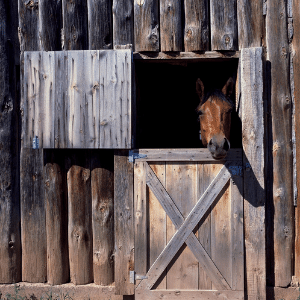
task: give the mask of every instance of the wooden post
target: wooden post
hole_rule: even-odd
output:
[[[133,222],[134,218],[133,213],[133,163],[128,161],[128,151],[124,150],[115,151],[114,167],[115,171],[114,181],[115,183],[114,195],[115,211],[114,210],[115,230],[115,277],[116,295],[130,295],[134,294],[134,284],[130,282],[130,271],[134,271],[134,226]]]
[[[65,203],[64,186],[63,160],[58,158],[63,156],[52,150],[47,150],[44,155],[45,159],[44,175],[45,189],[46,228],[47,238],[47,277],[48,283],[55,285],[68,282],[69,278],[68,247],[67,236],[67,211]]]
[[[262,39],[264,35],[264,26],[263,5],[263,1],[259,0],[237,0],[237,7],[238,29],[238,35],[239,49],[247,48],[252,47],[258,47],[262,46]]]
[[[159,13],[158,0],[148,0],[144,1],[136,0],[134,2],[134,22],[135,44],[135,51],[159,51],[159,47],[160,43],[159,38]]]
[[[96,284],[103,285],[111,285],[114,281],[114,220],[114,154],[112,150],[91,150],[91,177],[92,199],[92,212],[93,234],[93,259],[94,281]]]
[[[236,0],[228,0],[230,1],[222,0],[212,0],[210,3],[211,30],[211,50],[238,50],[238,42],[237,21]]]
[[[89,43],[89,50],[107,49],[111,49],[113,47],[112,28],[112,0],[108,0],[104,1],[100,0],[87,0],[88,10],[88,21]]]
[[[300,112],[300,0],[293,0],[293,24],[294,28],[293,45],[294,55],[293,59],[294,79],[294,86],[295,120],[296,148],[296,163],[297,179],[296,183],[298,192],[297,203],[295,214],[295,221],[296,219],[295,228],[295,264],[294,268],[295,272],[295,276],[300,280],[300,201],[299,197],[300,193],[300,120],[298,116]]]
[[[12,32],[18,28],[7,21],[14,17],[10,12],[11,6],[4,0],[0,0],[0,22],[1,26],[0,35],[0,105],[1,109],[0,126],[0,162],[1,166],[0,179],[0,274],[0,283],[11,283],[21,281],[21,246],[19,225],[20,219],[20,207],[18,191],[19,188],[17,175],[18,173],[17,153],[18,149],[18,123],[15,117],[17,106],[17,102],[15,90],[15,69],[14,50],[10,43]]]
[[[93,272],[92,251],[93,247],[92,224],[91,186],[90,157],[90,151],[84,150],[74,151],[70,152],[66,158],[67,183],[68,189],[68,234],[69,248],[70,272],[71,282],[80,285],[90,283],[93,281]]]
[[[265,233],[265,197],[264,176],[265,172],[264,167],[264,119],[263,86],[263,75],[262,48],[244,48],[241,53],[240,75],[242,108],[242,133],[244,157],[243,156],[244,172],[244,215],[246,262],[246,291],[249,299],[266,299],[266,268]]]
[[[134,45],[134,39],[133,18],[134,14],[133,9],[133,1],[129,0],[113,0],[113,37],[114,49],[121,45],[126,45],[130,44]]]
[[[47,273],[46,220],[44,198],[43,161],[43,149],[34,150],[31,148],[25,148],[23,142],[25,137],[24,132],[25,125],[33,121],[22,119],[22,143],[20,163],[21,190],[21,222],[22,244],[22,280],[32,282],[46,282]],[[53,50],[60,50],[60,37],[55,34],[60,30],[61,26],[59,17],[61,10],[59,3],[46,1],[29,1],[19,0],[19,32],[21,51],[21,110],[24,110],[24,51]],[[37,69],[38,74],[37,79],[41,79],[41,70]]]
[[[165,0],[161,0],[160,3],[160,17],[161,39],[161,51],[183,51],[183,43],[182,22],[181,16],[182,12],[182,0],[171,0],[169,1]]]
[[[272,283],[276,286],[286,287],[290,284],[293,273],[293,251],[294,219],[293,192],[293,179],[292,138],[291,100],[289,79],[290,73],[289,46],[288,42],[287,13],[286,1],[280,0],[276,0],[268,2],[266,24],[267,61],[268,61],[270,72],[269,76],[270,80],[271,126],[272,147],[273,171],[269,176],[273,176],[273,199],[270,199],[269,207],[274,209],[272,216],[274,219],[273,234],[274,240],[274,262],[273,262],[275,278]]]
[[[63,14],[63,50],[88,50],[88,14],[87,5],[86,1],[78,0],[62,0]]]
[[[205,51],[209,50],[210,39],[209,18],[209,0],[194,1],[196,0],[187,0],[183,3],[185,3],[185,22],[184,43],[186,52],[195,51]]]

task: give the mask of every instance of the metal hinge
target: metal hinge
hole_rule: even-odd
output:
[[[38,136],[36,136],[33,138],[33,142],[32,145],[33,149],[39,149],[39,140]]]
[[[129,162],[133,162],[134,163],[136,159],[145,158],[147,158],[147,155],[138,153],[136,152],[133,151],[135,150],[129,150],[129,154],[128,158]]]
[[[130,283],[131,283],[135,284],[135,280],[140,280],[147,279],[148,277],[143,275],[139,275],[134,272],[136,271],[130,271]]]

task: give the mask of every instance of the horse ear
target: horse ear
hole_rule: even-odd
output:
[[[230,97],[233,92],[234,86],[234,81],[232,77],[230,77],[224,86],[222,90],[223,94],[227,97]]]
[[[200,79],[199,77],[196,82],[196,91],[199,97],[200,101],[200,103],[201,103],[204,97],[204,87],[203,83]]]

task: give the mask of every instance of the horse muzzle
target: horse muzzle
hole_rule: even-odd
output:
[[[225,137],[214,136],[209,142],[207,147],[209,150],[211,154],[214,159],[219,160],[224,159],[227,155],[227,153],[230,148],[230,144],[229,140]]]

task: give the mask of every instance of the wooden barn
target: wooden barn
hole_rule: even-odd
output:
[[[300,186],[300,118],[300,0],[9,0],[0,1],[0,299],[102,299],[128,300],[181,299],[300,299],[300,213],[297,205]],[[214,86],[220,89],[231,76],[236,84],[231,99],[235,108],[232,113],[231,147],[225,160],[214,160],[199,139],[199,125],[195,110],[199,103],[196,92],[196,79],[201,78],[205,87]]]

